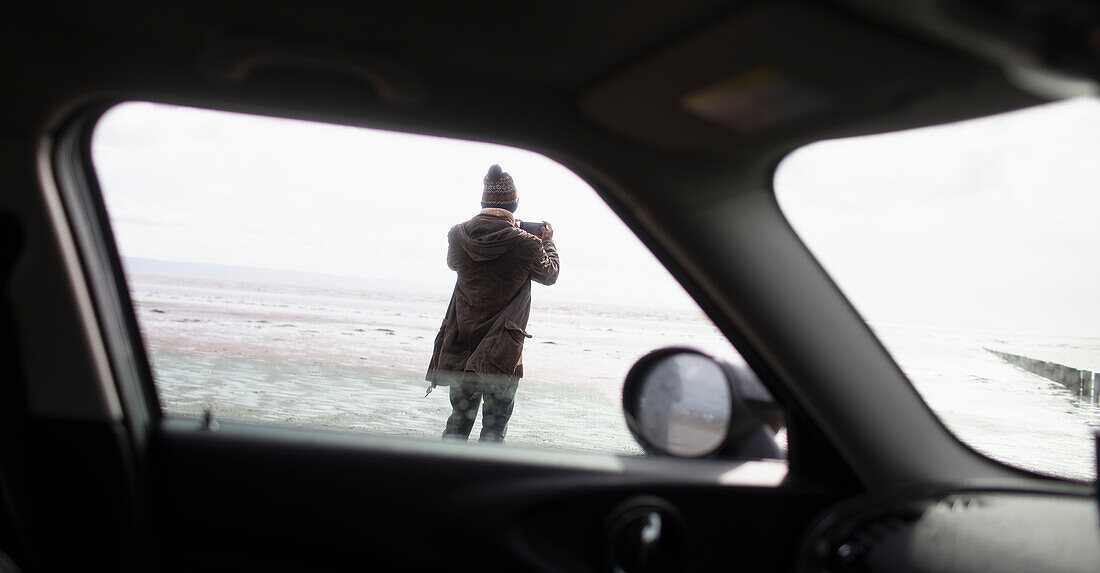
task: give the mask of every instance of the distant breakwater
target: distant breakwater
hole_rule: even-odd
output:
[[[1063,385],[1081,400],[1094,403],[1098,402],[1098,386],[1100,386],[1100,374],[1085,370],[1077,369],[1057,363],[1039,360],[985,348],[985,350],[1001,358],[1009,363]]]

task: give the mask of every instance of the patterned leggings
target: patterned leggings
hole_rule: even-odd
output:
[[[443,434],[444,439],[467,440],[472,430],[479,407],[484,398],[480,441],[489,442],[502,442],[506,434],[507,426],[514,407],[514,399],[518,386],[519,378],[503,378],[490,381],[468,376],[460,382],[455,382],[450,385],[450,400],[453,411],[447,421],[446,428]]]

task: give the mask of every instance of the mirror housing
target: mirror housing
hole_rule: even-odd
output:
[[[720,360],[694,349],[683,347],[671,347],[654,351],[638,360],[628,373],[623,388],[623,406],[628,428],[647,453],[684,457],[783,458],[775,439],[775,432],[784,425],[782,410],[749,367]]]

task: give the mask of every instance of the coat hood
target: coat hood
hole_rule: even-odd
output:
[[[495,259],[507,252],[523,239],[525,233],[516,227],[510,213],[502,214],[494,213],[502,209],[487,209],[481,213],[465,223],[458,225],[455,233],[458,243],[467,255],[475,261],[481,262]]]

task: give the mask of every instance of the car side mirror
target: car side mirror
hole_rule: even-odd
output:
[[[623,404],[628,428],[647,453],[687,457],[782,458],[774,438],[775,432],[782,425],[782,411],[751,369],[719,360],[693,349],[674,347],[657,350],[641,358],[628,372],[623,390]]]

